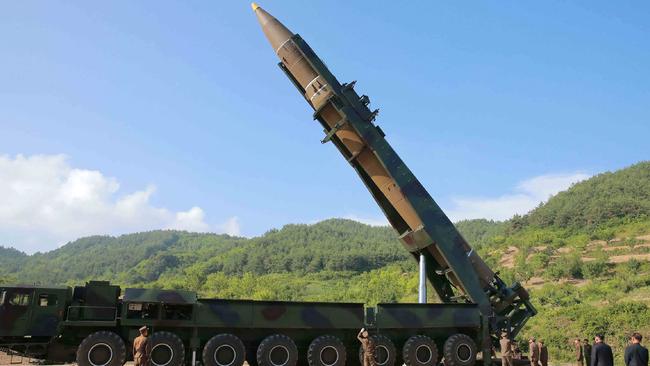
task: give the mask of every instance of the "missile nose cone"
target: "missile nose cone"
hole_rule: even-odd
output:
[[[293,36],[293,33],[274,17],[267,12],[256,3],[252,3],[251,6],[256,15],[259,22],[266,37],[269,41],[276,54],[279,48],[290,38]]]

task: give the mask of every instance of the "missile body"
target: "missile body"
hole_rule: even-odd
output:
[[[314,110],[314,119],[319,120],[327,135],[322,142],[332,141],[337,148],[354,168],[398,234],[402,243],[417,259],[422,252],[427,260],[427,277],[443,302],[471,301],[478,304],[484,316],[493,322],[490,328],[507,328],[516,334],[534,310],[527,299],[527,292],[517,284],[509,289],[466,242],[452,223],[385,139],[382,130],[373,123],[378,111],[372,111],[368,108],[369,100],[367,96],[359,96],[354,89],[355,82],[341,84],[309,46],[299,35],[292,32],[262,8],[254,4],[253,9],[265,35],[280,60],[279,66]],[[521,313],[522,303],[526,309]]]
[[[350,90],[352,85],[342,85],[335,79],[327,81],[327,75],[322,75],[317,72],[305,54],[320,61],[312,50],[299,36],[294,34],[275,18],[258,6],[254,5],[254,10],[266,36],[281,62],[280,67],[285,71],[302,93],[307,102],[316,110],[316,118],[323,122],[330,138],[335,136],[341,143],[348,160],[354,159],[394,209],[401,220],[393,215],[388,216],[388,220],[397,221],[395,226],[400,235],[407,233],[406,239],[414,243],[418,238],[411,233],[423,227],[423,223],[412,206],[405,198],[399,186],[375,154],[365,143],[362,138],[346,120],[349,114],[358,114],[359,111],[368,113],[357,116],[370,125],[375,115],[366,106],[350,111],[344,111],[345,105],[336,105],[336,91]],[[493,273],[483,262],[481,272],[491,280]],[[429,245],[432,241],[422,238],[425,243],[416,243],[415,247]],[[464,240],[461,244],[467,253],[471,250]],[[442,260],[442,255],[435,252],[435,256]],[[459,285],[458,280],[453,280]],[[367,98],[359,102],[364,102]]]

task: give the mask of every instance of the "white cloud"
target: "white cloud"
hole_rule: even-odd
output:
[[[232,236],[240,236],[240,227],[239,218],[235,216],[230,218],[226,222],[219,226],[219,231]]]
[[[581,172],[566,174],[549,174],[535,177],[522,181],[514,188],[513,192],[497,197],[458,197],[452,199],[452,207],[447,211],[453,222],[464,219],[487,218],[485,219],[503,220],[511,218],[514,214],[525,214],[534,208],[541,202],[545,202],[553,195],[568,188],[573,184],[586,179],[591,175]]]
[[[191,231],[204,232],[208,230],[209,226],[204,221],[204,211],[200,207],[194,206],[190,210],[176,213],[176,218],[173,224],[168,228],[175,229]]]
[[[342,218],[353,220],[367,225],[374,226],[389,226],[389,224],[388,220],[384,217],[369,218],[367,217],[360,217],[356,215],[352,214],[350,214],[345,216]]]
[[[150,199],[156,190],[154,186],[126,194],[119,195],[120,184],[115,178],[107,177],[99,171],[72,168],[64,155],[40,155],[28,156],[18,155],[14,157],[0,156],[0,245],[11,246],[27,252],[49,250],[68,241],[84,236],[99,234],[117,234],[166,228],[193,231],[207,231],[211,228],[205,221],[205,212],[199,207],[193,207],[186,211],[175,212],[165,208],[153,206]],[[234,217],[234,224],[230,224],[225,232],[238,232],[238,222]]]

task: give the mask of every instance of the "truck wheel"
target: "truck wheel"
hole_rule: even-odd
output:
[[[377,366],[394,366],[396,362],[397,358],[397,354],[395,345],[388,337],[381,335],[374,335],[370,336],[375,340],[375,362]],[[359,360],[361,365],[363,366],[364,362],[363,357],[364,356],[362,346],[359,349]]]
[[[116,333],[109,331],[97,331],[84,338],[77,350],[76,361],[79,366],[122,366],[126,361],[126,348],[123,340]]]
[[[475,364],[477,353],[476,343],[468,336],[464,334],[454,334],[448,338],[444,344],[443,352],[444,354],[444,362],[446,366],[472,366]]]
[[[242,341],[236,336],[232,334],[218,334],[210,339],[206,344],[203,349],[202,355],[203,365],[208,366],[242,366],[245,360],[245,347]]]
[[[150,352],[150,361],[153,366],[180,366],[184,364],[185,358],[185,351],[184,346],[180,338],[171,332],[162,331],[154,333],[151,337],[150,342],[151,351]]]
[[[318,337],[311,342],[308,349],[307,359],[309,366],[344,366],[346,363],[346,350],[344,345],[340,339],[331,335],[324,335]]]
[[[256,357],[258,366],[295,366],[298,359],[298,351],[296,345],[290,337],[279,334],[275,334],[267,337],[262,341],[258,347]]]
[[[437,364],[438,358],[438,351],[435,342],[427,336],[423,335],[416,335],[409,338],[405,343],[403,347],[403,355],[404,363],[408,366],[433,366]]]

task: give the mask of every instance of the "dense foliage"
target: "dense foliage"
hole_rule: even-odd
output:
[[[225,235],[203,234],[174,231],[157,231],[125,235],[119,237],[97,236],[80,239],[47,253],[39,253],[29,256],[13,249],[0,247],[0,282],[56,284],[78,284],[91,279],[105,279],[126,286],[181,288],[197,291],[204,297],[365,302],[370,305],[380,302],[411,302],[417,299],[417,265],[402,247],[391,228],[373,227],[349,220],[333,219],[310,225],[287,225],[251,239]],[[456,223],[463,235],[507,282],[520,281],[525,283],[539,312],[530,322],[520,339],[533,335],[546,340],[554,359],[571,360],[571,338],[591,338],[595,332],[604,332],[620,358],[626,335],[637,329],[650,338],[650,163],[644,162],[614,173],[604,173],[575,185],[524,216],[518,216],[508,221],[468,220]]]
[[[645,161],[616,172],[608,172],[600,174],[588,180],[576,184],[566,191],[558,193],[552,200],[522,218],[521,223],[542,227],[568,228],[581,231],[590,230],[604,224],[616,224],[650,217],[650,161]]]

